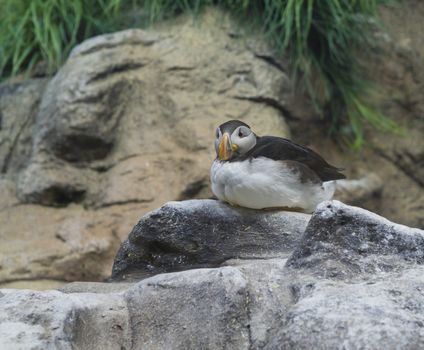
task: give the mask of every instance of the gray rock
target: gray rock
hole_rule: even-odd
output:
[[[414,264],[424,264],[424,236],[422,230],[411,228],[393,223],[371,212],[355,207],[347,206],[337,201],[320,203],[309,223],[301,242],[288,261],[288,266],[310,269],[320,276],[346,278],[360,274],[387,272],[394,270],[399,270]]]
[[[222,122],[223,115],[240,118],[251,124],[257,132],[285,136],[289,133],[284,118],[284,111],[277,105],[293,89],[287,74],[253,53],[243,38],[230,38],[226,32],[231,25],[228,19],[223,20],[223,13],[212,9],[204,13],[202,28],[195,26],[188,15],[178,23],[172,22],[161,28],[146,30],[132,29],[91,38],[75,47],[67,61],[49,82],[43,94],[33,125],[32,153],[27,168],[20,173],[18,191],[21,201],[53,206],[60,206],[82,202],[86,208],[96,208],[126,203],[155,202],[150,210],[169,200],[195,196],[200,190],[190,191],[196,183],[200,189],[207,186],[209,167],[213,157],[211,145],[214,140],[205,138]],[[232,55],[223,55],[219,53],[224,46]]]
[[[303,288],[285,315],[282,328],[273,328],[270,335],[270,340],[263,349],[370,349],[394,350],[399,349],[422,349],[424,345],[424,266],[419,266],[412,269],[408,269],[400,273],[379,273],[375,277],[354,283],[347,281],[337,282],[333,280],[305,279],[300,278],[293,286]]]
[[[47,83],[47,79],[32,79],[25,81],[4,83],[0,84],[0,174],[14,174],[23,167],[30,157],[31,151],[31,140],[33,123],[38,110],[38,106],[44,90]]]
[[[250,349],[261,349],[267,346],[278,333],[282,330],[285,325],[285,318],[291,307],[294,300],[292,291],[293,285],[293,279],[289,272],[285,267],[286,259],[271,259],[267,260],[250,260],[237,267],[243,274],[247,280],[249,317],[250,343]]]
[[[178,273],[160,275],[150,278],[138,284],[127,292],[125,296],[131,316],[130,320],[133,334],[132,348],[137,349],[249,349],[249,331],[248,327],[249,319],[248,292],[245,278],[240,271],[232,267],[226,267],[218,269],[207,269],[195,270]]]
[[[203,269],[174,274],[166,274],[148,279],[134,286],[124,293],[98,293],[105,287],[99,286],[97,293],[72,293],[66,294],[56,291],[41,292],[8,290],[3,290],[0,299],[0,348],[5,349],[166,349],[248,349],[249,342],[247,296],[246,281],[241,272],[231,266],[218,269]]]
[[[288,257],[304,231],[310,217],[306,214],[281,211],[258,211],[241,208],[235,208],[221,202],[213,200],[190,200],[179,202],[170,202],[159,209],[144,216],[134,228],[127,239],[122,245],[115,259],[112,276],[113,280],[134,280],[158,273],[190,269],[198,267],[216,267],[230,259],[236,258],[243,259],[281,257]]]
[[[129,348],[130,342],[127,307],[122,297],[116,294],[64,294],[57,291],[35,292],[34,291],[5,289],[0,300],[1,309],[0,318],[0,348],[5,349],[120,349]]]
[[[265,349],[287,348],[304,349],[416,349],[424,347],[424,231],[396,224],[363,209],[347,206],[337,201],[333,201],[320,204],[312,217],[300,243],[287,262],[285,271],[290,280],[288,285],[293,299],[284,317],[283,326],[278,329],[273,328]]]
[[[424,347],[424,268],[422,251],[424,232],[392,223],[370,212],[334,201],[322,203],[313,215],[304,235],[299,236],[298,244],[289,259],[279,258],[258,259],[249,249],[243,251],[250,259],[233,259],[225,261],[229,266],[161,274],[148,278],[135,284],[82,284],[65,287],[66,294],[58,291],[39,292],[6,290],[0,291],[0,348],[33,349],[184,349],[249,349],[253,350],[296,349],[420,349]],[[282,220],[295,221],[305,217],[290,214],[258,212],[255,217],[252,211],[238,210],[214,201],[189,201],[180,203],[171,203],[143,219],[140,225],[145,230],[149,227],[160,236],[168,228],[169,239],[176,231],[187,247],[195,234],[185,222],[201,222],[208,227],[207,217],[225,224],[249,222],[252,228],[262,225],[265,232],[283,248],[284,244],[271,231],[272,224]],[[215,231],[216,236],[228,245],[236,242],[229,239],[222,228]],[[158,245],[156,254],[168,253],[169,245]],[[268,245],[266,249],[274,254],[277,249]],[[248,238],[253,241],[256,236],[250,233]],[[210,257],[214,263],[216,256]]]
[[[104,293],[102,294],[111,293],[115,293],[125,291],[134,285],[134,283],[126,283],[122,282],[114,283],[92,282],[72,282],[61,286],[57,289],[61,292],[66,293]]]

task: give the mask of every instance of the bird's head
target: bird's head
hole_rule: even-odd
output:
[[[252,149],[256,144],[256,135],[252,131],[248,125],[238,120],[231,120],[220,125],[216,130],[215,148],[217,156],[217,158],[224,161],[229,160],[239,155],[242,155]]]

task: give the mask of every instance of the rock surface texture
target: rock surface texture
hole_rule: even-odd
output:
[[[273,212],[254,215],[254,211],[233,209],[223,204],[205,200],[170,203],[143,218],[130,235],[130,244],[144,242],[142,254],[134,260],[128,259],[125,267],[139,268],[143,276],[146,271],[145,256],[157,257],[151,262],[152,272],[175,270],[176,266],[168,263],[178,255],[192,254],[192,265],[179,258],[175,264],[188,271],[159,274],[139,281],[140,275],[128,274],[129,283],[85,283],[72,284],[58,291],[35,292],[5,289],[0,291],[0,347],[19,349],[235,349],[421,349],[424,345],[424,231],[396,224],[370,212],[335,201],[322,203],[312,216],[303,234],[308,215],[283,212]],[[122,249],[128,251],[128,244],[123,244],[116,265],[122,266]],[[196,246],[196,232],[202,240],[211,235],[204,245]],[[197,265],[207,266],[225,264],[214,268],[191,269]],[[222,260],[217,261],[217,249],[223,252]]]
[[[372,133],[374,148],[363,151],[362,156],[337,147],[322,134],[322,119],[317,117],[307,99],[296,92],[287,75],[287,63],[265,46],[263,38],[246,36],[224,14],[213,9],[206,11],[201,21],[194,23],[191,17],[183,16],[147,30],[129,30],[92,38],[75,47],[67,61],[54,77],[4,83],[0,85],[0,242],[0,286],[21,286],[27,280],[33,287],[79,280],[102,281],[108,277],[116,250],[139,217],[168,201],[211,197],[209,186],[209,168],[214,156],[213,144],[214,128],[223,121],[234,118],[245,120],[258,134],[289,135],[288,123],[295,141],[311,146],[332,163],[346,168],[349,180],[340,182],[336,197],[346,203],[364,207],[391,219],[411,226],[424,227],[423,215],[424,189],[422,182],[423,156],[424,69],[421,49],[423,1],[410,0],[411,6],[381,9],[389,29],[392,22],[396,30],[380,37],[381,50],[386,53],[375,58],[377,69],[370,68],[387,90],[381,103],[383,110],[400,122],[408,132],[408,137]]]
[[[102,280],[108,277],[116,250],[140,216],[170,200],[211,196],[209,188],[209,167],[214,157],[213,140],[215,127],[229,118],[243,119],[260,132],[286,136],[288,132],[282,107],[292,90],[289,80],[283,70],[268,62],[266,58],[271,52],[259,48],[257,41],[229,35],[233,30],[229,22],[213,11],[206,13],[200,27],[189,16],[150,30],[130,30],[101,36],[88,40],[75,48],[66,63],[51,80],[41,79],[0,85],[0,92],[0,250],[0,284],[23,280]]]
[[[368,79],[376,83],[378,89],[375,98],[380,110],[399,125],[403,129],[404,135],[379,132],[366,127],[367,145],[358,157],[358,152],[346,150],[341,151],[337,144],[326,138],[327,128],[323,127],[323,122],[312,113],[304,115],[297,114],[298,120],[288,120],[292,136],[301,143],[318,150],[321,154],[335,163],[349,170],[348,179],[364,179],[371,188],[365,197],[359,194],[350,202],[352,192],[347,196],[338,197],[343,201],[349,198],[349,204],[361,206],[392,220],[410,226],[424,228],[424,85],[424,32],[423,28],[424,2],[419,0],[407,0],[400,6],[381,6],[380,11],[386,32],[376,33],[376,49],[364,52]],[[376,183],[367,176],[373,171],[380,178],[381,188],[375,187]]]
[[[303,233],[311,215],[292,212],[270,211],[260,211],[231,207],[219,201],[213,200],[191,200],[182,202],[171,202],[157,210],[145,215],[134,228],[127,239],[122,245],[114,262],[112,278],[117,280],[134,279],[159,273],[198,267],[215,267],[231,259],[262,259],[275,257],[287,258]]]

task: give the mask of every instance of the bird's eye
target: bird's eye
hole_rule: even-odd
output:
[[[238,137],[241,138],[248,136],[250,134],[249,129],[244,127],[240,127],[238,131]]]

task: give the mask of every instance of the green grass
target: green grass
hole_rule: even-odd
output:
[[[116,18],[120,17],[121,0],[95,0],[89,1],[75,0],[0,0],[0,77],[4,78],[15,75],[21,72],[30,70],[37,63],[44,60],[47,64],[50,72],[56,70],[64,61],[72,48],[78,43],[91,36],[118,28]]]
[[[364,126],[368,124],[383,131],[397,131],[397,125],[382,115],[365,99],[372,88],[366,80],[357,56],[358,49],[363,51],[372,44],[372,32],[376,25],[377,5],[385,0],[176,0],[95,0],[91,1],[75,0],[0,0],[0,75],[2,79],[30,70],[40,61],[46,62],[49,72],[53,72],[63,63],[73,46],[85,39],[94,35],[135,26],[143,26],[187,12],[197,15],[207,5],[218,5],[235,14],[241,24],[253,26],[261,30],[270,43],[289,57],[291,74],[298,86],[306,88],[320,114],[331,121],[331,133],[349,136],[353,146],[359,148],[364,142]]]

